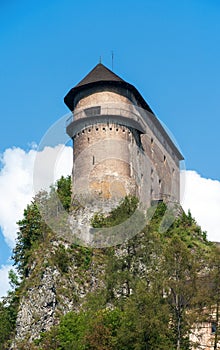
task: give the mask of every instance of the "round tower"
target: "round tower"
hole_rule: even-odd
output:
[[[73,139],[73,195],[104,199],[120,199],[129,194],[134,195],[148,203],[157,196],[161,196],[161,188],[171,188],[170,184],[166,185],[166,181],[169,177],[165,170],[165,161],[161,166],[161,175],[156,173],[161,159],[169,159],[168,152],[175,163],[175,169],[179,167],[179,161],[181,155],[172,142],[146,102],[135,87],[122,79],[110,70],[100,63],[81,81],[69,91],[64,100],[73,114],[67,122],[66,132]],[[149,135],[155,138],[154,147],[158,146],[160,150],[152,157]],[[151,179],[154,171],[155,179]]]
[[[73,192],[77,194],[97,196],[106,199],[121,198],[128,194],[132,194],[138,196],[138,184],[137,180],[138,176],[133,168],[132,157],[135,148],[140,147],[140,135],[145,132],[143,123],[139,120],[134,108],[137,103],[134,91],[134,87],[127,83],[103,65],[99,63],[87,76],[66,95],[65,102],[73,113],[73,117],[69,121],[67,125],[67,133],[73,140],[74,145],[73,150]]]

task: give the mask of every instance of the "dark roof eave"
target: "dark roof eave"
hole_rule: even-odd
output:
[[[77,94],[82,91],[94,86],[104,86],[102,85],[108,86],[115,85],[123,87],[126,89],[130,90],[134,95],[139,103],[141,107],[145,109],[151,113],[154,114],[150,107],[143,98],[136,88],[132,85],[124,81],[96,81],[98,82],[94,82],[86,84],[81,86],[77,86],[71,89],[64,98],[64,101],[68,108],[72,111],[73,111],[74,107],[74,99]]]

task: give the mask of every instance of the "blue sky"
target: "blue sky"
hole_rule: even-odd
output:
[[[1,151],[13,145],[25,148],[33,141],[38,143],[47,128],[60,116],[66,113],[67,109],[63,102],[63,95],[77,82],[102,58],[103,63],[111,68],[111,51],[114,50],[114,71],[136,86],[158,116],[170,129],[178,141],[185,156],[187,167],[198,169],[202,175],[219,179],[219,165],[217,161],[219,148],[220,72],[219,66],[220,56],[219,36],[220,32],[220,2],[212,0],[166,1],[161,0],[125,1],[57,1],[13,1],[1,1],[0,10],[1,78],[0,82],[1,96],[1,124],[2,132],[0,142]]]
[[[65,94],[97,64],[101,55],[103,64],[111,68],[111,52],[114,51],[114,71],[124,79],[136,86],[156,114],[168,127],[176,138],[185,157],[187,169],[194,170],[206,179],[220,180],[219,144],[220,113],[220,2],[216,0],[191,0],[179,1],[173,0],[101,1],[97,0],[91,1],[55,0],[51,1],[1,0],[0,5],[0,84],[1,102],[0,106],[1,124],[0,153],[17,146],[28,152],[33,142],[38,144],[46,131],[56,120],[69,112],[63,101]],[[0,265],[5,263],[11,252],[0,232]]]

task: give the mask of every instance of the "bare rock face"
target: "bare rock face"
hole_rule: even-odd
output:
[[[101,282],[100,276],[103,272],[103,268],[97,266],[95,259],[88,248],[78,246],[73,246],[54,241],[51,247],[51,251],[45,254],[43,260],[37,258],[37,262],[35,261],[26,280],[20,303],[17,319],[15,339],[11,347],[12,350],[24,348],[19,346],[25,341],[25,344],[30,343],[39,338],[42,332],[48,331],[51,327],[59,322],[59,317],[72,310],[78,310],[84,299],[87,293],[93,291]]]
[[[57,293],[57,283],[59,283],[60,273],[57,269],[53,269],[49,267],[42,273],[42,277],[40,280],[40,284],[35,286],[28,289],[26,295],[23,296],[21,300],[20,307],[17,320],[17,333],[16,338],[17,340],[26,338],[26,337],[30,338],[30,341],[38,336],[41,332],[47,331],[55,322],[55,316],[56,310],[58,306]]]

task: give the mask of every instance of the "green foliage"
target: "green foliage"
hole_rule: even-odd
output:
[[[65,349],[69,349],[84,350],[85,348],[84,344],[83,343],[83,337],[85,333],[85,327],[87,320],[86,321],[86,316],[87,315],[82,312],[78,314],[74,312],[71,312],[62,318],[59,326],[57,330],[57,341],[59,345],[59,348],[65,350]]]
[[[4,297],[0,303],[0,350],[7,350],[9,347],[10,341],[13,337],[16,323],[17,314],[19,303],[19,296],[18,289],[13,290],[15,291],[10,291],[6,297]],[[18,281],[17,276],[13,273],[12,275],[12,269],[9,274],[10,274],[10,282],[17,286],[18,286]]]
[[[41,216],[41,211],[47,210],[51,216],[56,216],[59,211],[59,204],[56,199],[57,194],[63,206],[67,210],[69,210],[71,201],[71,179],[68,175],[66,179],[62,176],[60,180],[58,180],[55,186],[51,188],[50,193],[44,192],[40,192],[27,207],[24,211],[23,219],[18,222],[19,228],[16,245],[13,251],[13,258],[19,272],[22,276],[26,277],[28,276],[33,258],[33,253],[39,248],[41,243],[45,241],[50,233],[50,231],[44,220]],[[58,259],[60,261],[59,256]]]
[[[80,246],[82,247],[78,247],[77,262],[78,266],[79,266],[83,269],[87,269],[89,267],[92,260],[92,257],[93,253],[92,249],[86,247]]]
[[[72,263],[73,260],[75,265],[75,266],[79,268],[81,270],[86,270],[90,266],[92,259],[93,252],[92,249],[74,244],[72,244],[70,248],[65,248],[64,245],[60,244],[55,250],[55,251],[52,255],[52,260],[53,264],[57,266],[62,273],[67,273],[69,269],[69,267]]]
[[[118,207],[117,207],[110,212],[108,216],[106,216],[102,213],[96,213],[93,218],[92,217],[91,223],[94,228],[109,227],[115,226],[125,221],[126,220],[134,213],[138,206],[138,200],[136,197],[132,196],[126,196],[121,202]]]
[[[124,305],[120,327],[119,327],[117,336],[118,346],[121,350],[132,350],[136,349],[143,350],[147,349],[151,350],[158,349],[165,350],[172,349],[172,345],[169,336],[168,323],[169,325],[169,314],[167,306],[162,296],[162,295],[154,285],[150,286],[144,281],[139,281],[132,295],[126,301]]]
[[[173,331],[173,340],[177,349],[188,349],[188,338],[190,329],[193,323],[192,317],[189,316],[189,308],[194,306],[193,305],[196,293],[196,280],[198,277],[199,269],[192,253],[181,240],[178,236],[174,235],[169,244],[165,249],[164,255],[165,259],[163,269],[164,267],[164,285],[168,294],[167,301],[170,308],[170,324]]]
[[[69,210],[71,205],[71,176],[67,176],[66,179],[63,175],[57,182],[55,188],[56,186],[56,191],[61,202],[65,210]]]
[[[205,314],[206,320],[208,320],[215,324],[215,332],[213,336],[213,349],[215,350],[219,348],[220,336],[220,248],[219,244],[213,247],[212,251],[209,257],[209,273],[207,274],[205,279],[203,279],[203,283],[204,283],[206,288],[204,288],[205,292],[202,299],[203,305],[205,304],[205,311],[202,313]],[[204,302],[205,298],[205,303]]]
[[[175,232],[176,236],[177,234],[189,249],[194,248],[199,250],[203,250],[210,251],[210,247],[212,246],[212,243],[207,240],[206,236],[206,232],[202,231],[200,226],[197,225],[196,221],[192,217],[190,211],[189,211],[187,216],[183,211],[181,218],[180,216],[177,220],[176,219],[173,225],[173,230],[171,230],[171,232]],[[169,231],[168,234],[170,233]]]
[[[43,238],[46,230],[46,224],[42,221],[41,217],[36,200],[33,200],[27,207],[24,211],[24,215],[23,219],[18,222],[19,228],[16,245],[13,251],[13,258],[19,272],[23,277],[28,276],[30,267],[31,257],[33,249]]]
[[[0,350],[4,350],[8,348],[6,342],[9,340],[14,329],[14,326],[15,324],[13,315],[11,314],[12,310],[1,302],[0,305],[0,326]]]
[[[19,278],[17,274],[16,274],[14,270],[10,269],[8,276],[9,278],[9,283],[10,285],[13,289],[19,286]]]
[[[118,307],[108,308],[102,306],[102,302],[95,307],[91,305],[93,307],[84,306],[79,313],[71,312],[61,318],[60,324],[48,333],[44,334],[38,342],[41,349],[46,349],[46,345],[49,344],[53,350],[55,343],[58,349],[101,350],[127,350],[144,349],[155,350],[153,349],[169,350],[174,349],[169,338],[169,331],[167,326],[169,323],[169,314],[167,311],[167,307],[163,300],[161,295],[155,290],[150,291],[145,283],[140,282],[135,290],[135,293],[129,298],[124,301],[122,309]],[[100,298],[102,294],[97,294],[96,301]]]
[[[85,335],[85,341],[87,349],[96,350],[113,350],[118,348],[118,344],[117,333],[120,323],[121,314],[120,310],[116,308],[114,309],[110,309],[104,308],[106,309],[101,309],[96,312],[89,321],[89,324],[86,330]]]
[[[31,345],[33,349],[54,349],[63,350],[67,349],[90,350],[158,350],[190,349],[189,332],[195,321],[202,320],[206,315],[200,311],[204,306],[202,297],[206,296],[206,306],[213,306],[213,300],[218,310],[220,303],[220,291],[219,278],[220,264],[219,251],[213,251],[213,245],[206,240],[206,235],[196,223],[189,211],[188,215],[183,212],[173,223],[172,211],[163,223],[168,229],[162,234],[160,230],[162,219],[167,209],[165,203],[158,203],[157,207],[151,208],[154,213],[152,220],[136,235],[119,246],[105,249],[92,249],[76,245],[66,246],[65,243],[51,246],[52,234],[40,216],[39,203],[48,202],[55,218],[60,208],[53,196],[57,194],[65,210],[71,210],[71,191],[70,176],[66,179],[62,177],[51,190],[50,194],[40,193],[25,210],[23,219],[19,221],[19,232],[14,254],[15,263],[22,278],[22,283],[19,287],[17,275],[10,271],[10,283],[16,288],[14,293],[0,304],[0,350],[7,349],[8,342],[14,330],[19,298],[32,265],[37,261],[35,270],[30,279],[35,284],[34,278],[42,273],[42,264],[45,252],[50,252],[46,263],[52,266],[56,265],[63,277],[62,284],[66,278],[65,293],[73,296],[73,287],[71,290],[71,270],[74,264],[74,276],[79,284],[89,285],[97,267],[102,270],[99,289],[87,294],[82,302],[76,294],[74,299],[80,308],[78,312],[72,311],[61,317],[59,325],[55,326],[48,332],[44,333]],[[108,216],[99,213],[94,215],[92,222],[93,228],[114,227],[128,220],[138,207],[138,199],[128,195],[116,209],[112,210]],[[208,271],[208,288],[200,283],[200,276],[204,271]],[[216,343],[219,338],[219,320],[217,316],[215,320],[217,326]],[[137,225],[132,216],[133,224],[129,223],[132,229]],[[29,345],[24,340],[22,349]]]
[[[106,264],[103,282],[105,286],[103,290],[87,295],[85,304],[78,313],[72,312],[64,317],[58,327],[47,334],[47,341],[59,343],[58,349],[94,349],[147,350],[159,349],[163,350],[190,349],[189,334],[191,327],[198,318],[198,303],[201,286],[199,282],[199,274],[203,268],[203,264],[207,254],[210,250],[210,246],[190,215],[183,214],[164,235],[157,232],[166,207],[164,203],[160,203],[151,222],[147,225],[145,229],[120,247],[109,248],[104,250]],[[94,252],[88,248],[70,247],[81,254],[75,254],[79,260],[74,259],[80,268],[84,265],[85,257],[88,256],[89,262]],[[111,222],[109,218],[97,219],[95,225],[99,226],[112,224],[115,220],[114,215]],[[189,248],[186,237],[191,237],[193,249]],[[199,256],[194,248],[199,246]],[[140,273],[140,265],[145,266]],[[179,235],[175,234],[177,229]],[[111,308],[106,307],[111,304]],[[44,340],[41,345],[44,346]]]
[[[98,310],[89,311],[81,310],[79,313],[75,312],[70,312],[61,318],[60,324],[56,327],[52,328],[50,332],[42,334],[40,339],[38,339],[35,343],[40,346],[40,349],[54,349],[56,344],[56,349],[65,350],[71,349],[78,350],[99,350],[118,349],[116,335],[120,322],[121,313],[119,309],[108,309],[98,308]]]
[[[53,255],[52,258],[54,262],[54,263],[59,269],[62,273],[67,273],[69,268],[70,260],[68,253],[64,246],[60,244]]]

